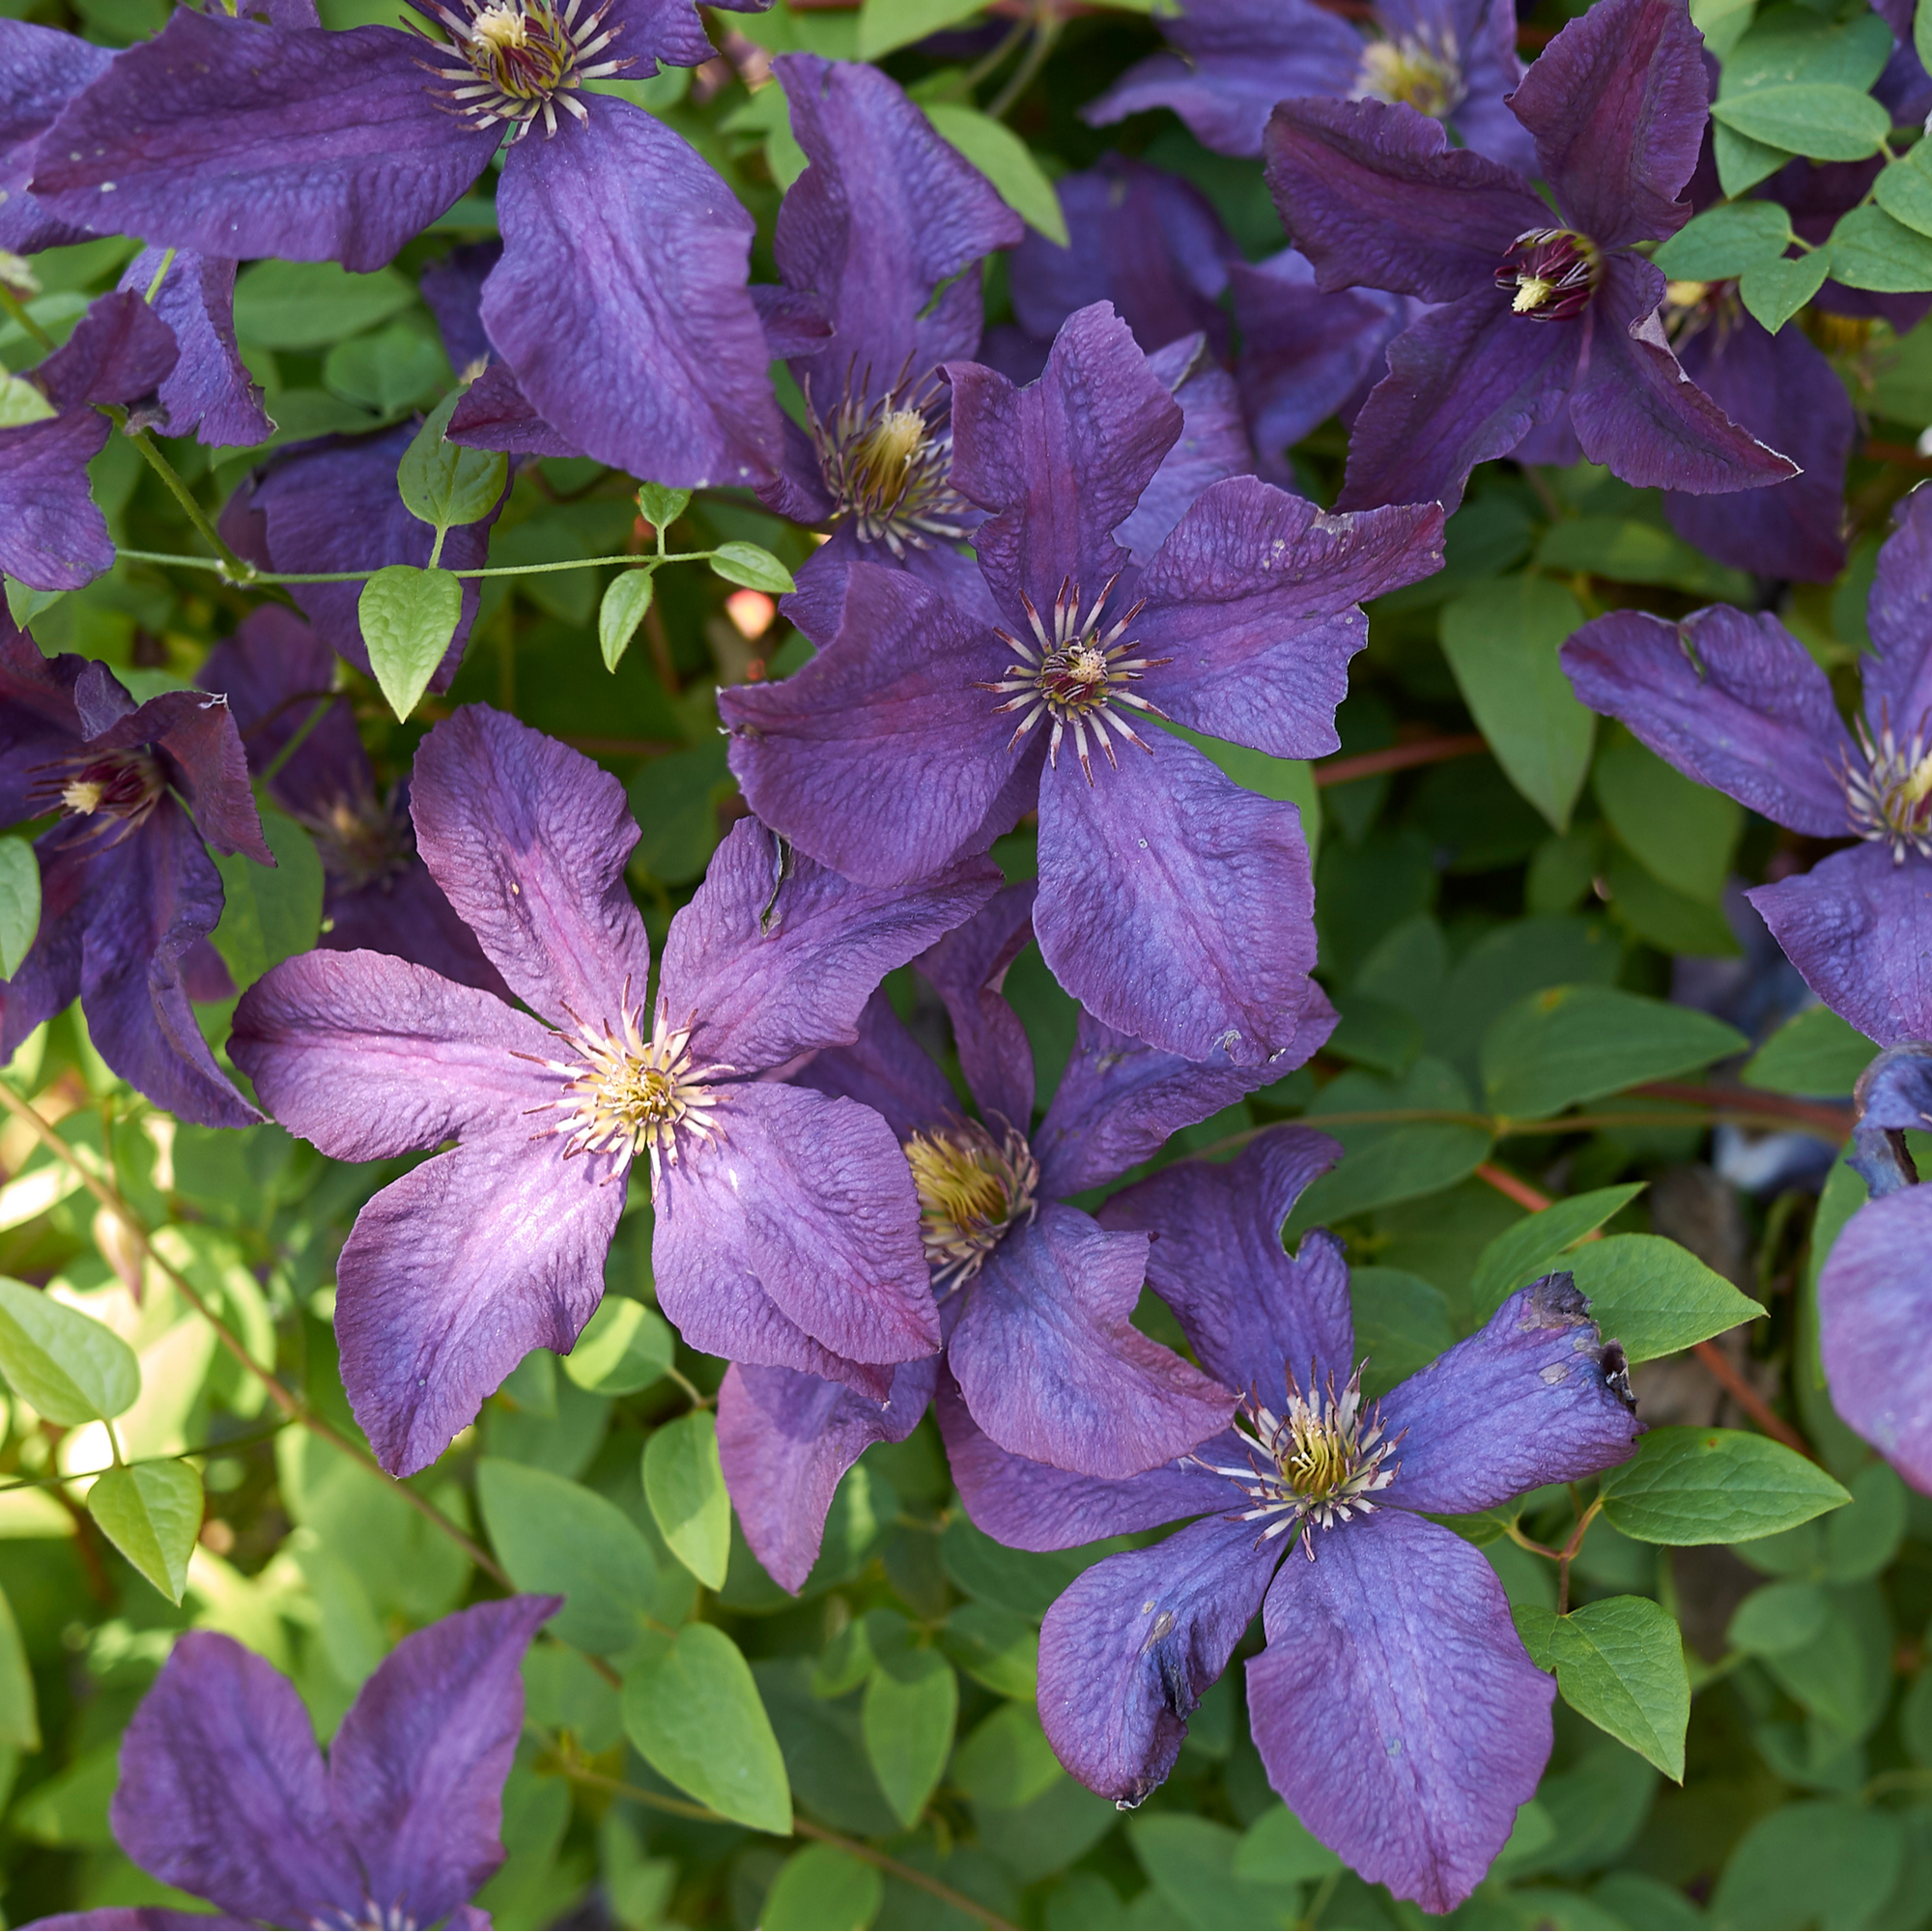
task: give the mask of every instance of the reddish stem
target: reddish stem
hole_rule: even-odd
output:
[[[1329,786],[1388,772],[1411,768],[1481,753],[1489,748],[1480,732],[1428,738],[1366,753],[1323,760],[1312,768],[1317,786]]]

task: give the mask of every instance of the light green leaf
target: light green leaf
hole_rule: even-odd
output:
[[[1831,1615],[1832,1602],[1826,1590],[1818,1583],[1799,1581],[1771,1583],[1749,1593],[1737,1607],[1729,1625],[1728,1641],[1734,1647],[1759,1655],[1776,1655],[1802,1649],[1817,1639]]]
[[[391,267],[366,274],[353,274],[331,262],[289,262],[270,260],[254,263],[240,273],[235,286],[234,316],[237,337],[242,342],[272,350],[310,351],[326,349],[384,322],[416,299],[412,282]]]
[[[504,492],[509,463],[503,452],[470,448],[444,440],[446,428],[463,394],[459,390],[445,399],[426,419],[399,462],[398,490],[410,514],[442,533],[453,526],[474,524],[488,515]]]
[[[1640,1439],[1635,1458],[1605,1472],[1601,1485],[1605,1516],[1612,1526],[1637,1541],[1684,1546],[1747,1541],[1792,1527],[1850,1501],[1849,1493],[1819,1467],[1783,1445],[1761,1436],[1727,1429],[1654,1428]]]
[[[66,593],[58,590],[46,591],[27,586],[9,577],[4,579],[6,606],[16,627],[24,629],[40,614],[57,603]]]
[[[358,599],[358,621],[379,686],[398,720],[405,720],[415,707],[453,639],[462,610],[462,582],[448,571],[397,564],[379,569],[365,583]]]
[[[1822,1004],[1804,1010],[1785,1023],[1746,1065],[1740,1076],[1746,1084],[1787,1094],[1829,1096],[1850,1095],[1858,1078],[1878,1051],[1876,1044]]]
[[[93,1520],[130,1563],[172,1603],[180,1604],[186,1586],[187,1566],[203,1519],[203,1489],[200,1475],[185,1461],[146,1462],[110,1470],[94,1482],[86,1500]]]
[[[957,1679],[944,1657],[932,1649],[917,1649],[881,1660],[868,1682],[862,1706],[862,1729],[868,1757],[881,1789],[895,1814],[909,1829],[919,1821],[951,1753],[958,1700]]]
[[[57,412],[43,392],[33,384],[18,376],[0,376],[0,430],[20,427],[53,417]]]
[[[616,1397],[637,1393],[660,1379],[674,1358],[675,1337],[658,1311],[624,1294],[607,1293],[561,1364],[566,1377],[580,1387],[599,1395]]]
[[[1589,764],[1595,716],[1576,698],[1557,658],[1560,645],[1583,621],[1582,610],[1569,588],[1538,577],[1524,576],[1487,585],[1446,604],[1441,614],[1441,642],[1466,704],[1507,777],[1557,831],[1565,831]]]
[[[783,1758],[748,1664],[732,1640],[713,1624],[688,1624],[665,1652],[641,1662],[626,1676],[622,1696],[623,1723],[632,1742],[656,1772],[720,1814],[760,1832],[787,1837],[792,1830],[792,1809]]]
[[[224,900],[221,918],[211,937],[239,991],[244,991],[273,966],[315,946],[320,931],[325,885],[324,870],[310,833],[281,812],[266,809],[261,814],[264,836],[277,863],[270,868],[242,854],[215,855],[214,863],[222,880]]]
[[[729,1555],[731,1509],[723,1475],[715,1423],[709,1411],[695,1410],[655,1430],[644,1448],[642,1467],[643,1487],[657,1524],[674,1554],[706,1587],[715,1590],[724,1584]]]
[[[1652,261],[1671,280],[1718,281],[1735,279],[1755,263],[1781,258],[1793,239],[1789,213],[1780,203],[1757,199],[1719,205],[1696,216],[1659,247]]]
[[[787,1859],[775,1875],[756,1921],[762,1932],[806,1932],[806,1928],[863,1928],[871,1925],[884,1904],[884,1884],[879,1869],[828,1843],[813,1843]]]
[[[613,578],[604,593],[599,610],[598,628],[600,650],[607,670],[614,672],[651,605],[654,593],[654,568],[647,564],[641,567],[625,569]]]
[[[134,1404],[141,1390],[140,1368],[133,1350],[105,1325],[21,1283],[0,1275],[0,1371],[15,1393],[47,1421],[66,1428],[121,1415]]]
[[[1721,93],[1725,97],[1800,82],[1833,84],[1863,94],[1876,82],[1892,52],[1892,38],[1887,22],[1868,12],[1840,23],[1808,9],[1779,6],[1759,17],[1724,59]]]
[[[1849,287],[1888,293],[1910,293],[1932,289],[1932,239],[1901,223],[1880,207],[1861,205],[1840,218],[1828,243],[1831,276]]]
[[[980,11],[983,0],[863,0],[858,26],[858,58],[869,62],[973,16]]]
[[[1233,1870],[1236,1877],[1259,1885],[1287,1886],[1326,1877],[1341,1870],[1341,1859],[1317,1839],[1285,1804],[1278,1804],[1264,1812],[1245,1832],[1235,1853]]]
[[[1004,201],[1029,224],[1062,248],[1069,246],[1069,238],[1056,190],[1024,142],[1009,128],[973,108],[953,103],[923,103],[923,110],[939,134],[985,176]]]
[[[1715,597],[1741,598],[1748,596],[1749,579],[1714,562],[1666,528],[1629,517],[1598,515],[1573,518],[1550,526],[1538,544],[1536,559],[1539,568],[1558,572],[1584,571],[1620,582],[1657,583]]]
[[[477,1492],[484,1523],[498,1557],[520,1592],[563,1595],[567,1602],[549,1626],[560,1639],[599,1656],[625,1650],[643,1634],[658,1572],[646,1538],[618,1507],[594,1492],[544,1470],[486,1456],[477,1463]]]
[[[1605,1337],[1620,1341],[1631,1363],[1651,1360],[1682,1350],[1766,1314],[1762,1306],[1740,1292],[1679,1243],[1655,1235],[1627,1233],[1583,1245],[1564,1260]]]
[[[694,492],[650,482],[639,484],[637,495],[640,513],[653,528],[662,530],[676,521],[689,508]]]
[[[0,1748],[35,1753],[42,1748],[42,1737],[38,1718],[37,1693],[17,1621],[4,1592],[0,1592]]]
[[[1915,160],[1919,151],[1917,147],[1905,160],[1885,166],[1872,189],[1878,206],[1894,219],[1921,235],[1932,236],[1932,165]]]
[[[941,1645],[960,1670],[1002,1696],[1032,1699],[1037,1693],[1038,1628],[1015,1612],[988,1603],[965,1602],[952,1611],[940,1634]]]
[[[1719,903],[1744,821],[1744,810],[1728,797],[1684,777],[1626,732],[1607,735],[1595,762],[1592,781],[1596,795],[1618,838],[1653,876],[1684,895],[1714,906]]]
[[[41,883],[38,858],[31,844],[21,838],[0,838],[0,979],[10,980],[18,972],[38,933],[41,911]]]
[[[1690,11],[1692,23],[1703,35],[1706,48],[1720,62],[1726,58],[1740,37],[1749,28],[1754,14],[1756,0],[1691,0]]]
[[[1009,1809],[1028,1804],[1064,1775],[1031,1700],[1006,1703],[987,1717],[961,1742],[952,1759],[952,1779],[979,1804]]]
[[[1712,103],[1713,119],[1751,140],[1821,160],[1857,161],[1875,154],[1891,127],[1889,112],[1867,94],[1844,85],[1809,82],[1760,88]]]
[[[1571,1707],[1682,1783],[1690,1690],[1678,1626],[1666,1610],[1647,1597],[1624,1596],[1599,1600],[1554,1620],[1547,1643],[1561,1693]]]
[[[1720,122],[1712,122],[1714,149],[1720,187],[1727,196],[1740,196],[1795,157],[1783,149],[1751,140]]]
[[[776,595],[795,590],[796,586],[791,574],[780,560],[758,545],[740,540],[723,544],[710,554],[709,561],[714,573],[728,582]]]
[[[337,344],[325,358],[322,375],[327,389],[386,415],[428,401],[450,382],[449,363],[436,340],[401,321],[375,334]]]
[[[1759,263],[1747,270],[1738,282],[1738,293],[1745,307],[1763,327],[1775,333],[1816,294],[1831,271],[1830,250],[1817,249],[1800,259]]]
[[[1479,1320],[1486,1320],[1508,1295],[1550,1271],[1564,1255],[1631,1202],[1645,1186],[1639,1181],[1565,1198],[1511,1226],[1488,1243],[1478,1260],[1470,1285],[1470,1301]]]

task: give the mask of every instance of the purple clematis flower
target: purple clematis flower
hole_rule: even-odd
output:
[[[383,797],[347,698],[331,696],[335,656],[311,628],[281,606],[264,605],[250,612],[235,635],[212,651],[199,675],[203,688],[224,694],[253,771],[275,768],[268,787],[276,805],[312,834],[325,871],[323,948],[338,952],[373,951],[405,958],[453,980],[509,999],[510,991],[416,854],[406,781]]]
[[[1564,407],[1584,454],[1629,482],[1702,496],[1783,482],[1797,467],[1739,428],[1683,372],[1658,320],[1665,280],[1632,245],[1676,232],[1691,212],[1679,195],[1694,169],[1707,112],[1701,43],[1682,0],[1603,0],[1553,38],[1508,104],[1536,139],[1540,169],[1554,193],[1555,214],[1522,173],[1447,145],[1442,128],[1406,105],[1290,99],[1277,108],[1267,137],[1269,183],[1294,242],[1311,258],[1322,289],[1368,285],[1440,304],[1389,344],[1389,375],[1372,393],[1354,425],[1341,507],[1437,498],[1453,508],[1475,463],[1510,453]]]
[[[1583,703],[1624,722],[1645,744],[1680,770],[1807,838],[1857,839],[1805,873],[1753,889],[1747,895],[1820,1000],[1882,1046],[1932,1039],[1932,641],[1923,614],[1932,587],[1932,494],[1919,491],[1902,504],[1896,531],[1882,548],[1867,615],[1874,652],[1863,661],[1863,716],[1847,731],[1826,676],[1805,649],[1775,617],[1715,606],[1674,623],[1636,611],[1615,611],[1586,624],[1563,646],[1562,665]]]
[[[1087,1571],[1049,1609],[1040,1635],[1038,1708],[1050,1742],[1073,1776],[1122,1804],[1139,1804],[1172,1769],[1191,1713],[1260,1609],[1268,1646],[1246,1669],[1250,1728],[1272,1783],[1306,1827],[1365,1877],[1441,1914],[1479,1884],[1539,1780],[1550,1747],[1553,1685],[1525,1656],[1498,1578],[1478,1549],[1424,1516],[1492,1509],[1540,1484],[1579,1479],[1629,1457],[1637,1433],[1619,1348],[1603,1342],[1568,1274],[1550,1275],[1511,1296],[1486,1325],[1374,1405],[1362,1401],[1342,1246],[1322,1230],[1305,1236],[1297,1258],[1283,1252],[1279,1229],[1303,1186],[1337,1156],[1333,1142],[1301,1128],[1264,1135],[1232,1164],[1171,1166],[1106,1204],[1103,1225],[1156,1233],[1149,1278],[1175,1311],[1205,1368],[1245,1395],[1235,1427],[1166,1468],[1116,1484],[1077,1478],[1008,1456],[986,1439],[942,1379],[938,1412],[961,1495],[978,1524],[1015,1548],[1059,1548],[1191,1516],[1198,1520],[1158,1545],[1108,1558]]]
[[[1292,1049],[1305,1024],[1314,944],[1308,858],[1296,810],[1236,787],[1204,754],[1147,724],[1152,714],[1288,758],[1334,750],[1333,711],[1367,628],[1358,602],[1438,568],[1442,513],[1433,505],[1337,519],[1251,477],[1220,480],[1185,508],[1169,502],[1143,538],[1127,528],[1179,433],[1181,412],[1120,319],[1098,304],[1065,323],[1040,382],[1023,390],[977,364],[952,365],[955,484],[992,514],[976,537],[982,601],[966,606],[903,574],[855,563],[831,596],[803,597],[789,609],[821,653],[792,678],[724,694],[733,768],[759,815],[825,864],[878,886],[916,880],[986,843],[1038,799],[1040,885],[1033,922],[1045,960],[1065,988],[1105,1025],[1188,1060],[1260,1066]]]
[[[647,1157],[657,1216],[653,1260],[660,1304],[695,1348],[741,1360],[801,1368],[886,1395],[895,1364],[933,1353],[941,1341],[919,1236],[917,1198],[893,1131],[873,1113],[760,1077],[855,1034],[879,980],[976,910],[998,881],[986,864],[958,866],[915,893],[860,889],[791,854],[754,822],[733,827],[696,897],[673,919],[653,1007],[648,938],[622,878],[638,832],[618,782],[581,754],[485,706],[468,706],[434,728],[416,756],[411,809],[423,863],[527,1011],[379,952],[313,952],[281,964],[247,991],[229,1047],[273,1117],[336,1158],[360,1161],[458,1141],[364,1206],[339,1262],[337,1318],[345,1388],[372,1447],[392,1473],[429,1465],[532,1347],[567,1351],[602,1296],[604,1264],[634,1158]]]
[[[92,239],[90,230],[54,217],[27,190],[44,134],[71,99],[108,69],[113,53],[67,33],[14,19],[0,20],[0,249],[25,255]]]
[[[376,269],[469,188],[510,136],[497,205],[505,250],[483,294],[484,324],[533,409],[580,448],[605,462],[676,485],[758,482],[771,473],[780,441],[762,332],[745,287],[753,219],[683,138],[628,100],[584,92],[605,75],[649,76],[660,63],[693,66],[713,54],[690,0],[428,0],[423,12],[449,39],[380,25],[340,32],[181,11],[156,38],[119,54],[38,141],[31,192],[51,219],[223,258],[337,259],[355,270]]]
[[[301,1697],[273,1666],[225,1635],[197,1630],[183,1634],[127,1727],[109,1822],[124,1852],[153,1876],[215,1903],[220,1917],[133,1907],[36,1920],[41,1927],[403,1926],[487,1926],[491,1920],[468,1902],[503,1861],[501,1796],[524,1722],[523,1658],[538,1627],[562,1606],[562,1598],[521,1596],[471,1606],[404,1638],[365,1682],[336,1732],[326,1765]]]
[[[223,903],[221,881],[202,843],[271,866],[234,722],[220,699],[187,692],[168,692],[138,706],[103,665],[67,654],[49,659],[0,611],[0,823],[15,824],[57,811],[58,821],[37,839],[43,909],[38,934],[14,980],[0,984],[0,1061],[10,1058],[35,1027],[80,999],[93,1042],[111,1068],[158,1106],[197,1124],[244,1126],[261,1119],[216,1066],[197,1025],[182,975],[187,956],[219,922]]]
[[[152,307],[174,333],[181,358],[157,390],[166,420],[158,426],[171,438],[193,434],[204,445],[248,447],[266,441],[274,429],[264,409],[262,395],[240,355],[233,323],[236,261],[185,251],[146,248],[126,269],[118,288],[146,298],[152,290]]]
[[[1261,156],[1268,116],[1278,101],[1301,96],[1403,102],[1455,129],[1462,145],[1524,172],[1534,164],[1533,145],[1504,104],[1523,71],[1516,54],[1516,12],[1507,0],[1378,0],[1367,35],[1309,0],[1186,0],[1180,16],[1162,25],[1173,48],[1136,65],[1082,114],[1097,127],[1156,107],[1172,107],[1206,146],[1226,155]]]

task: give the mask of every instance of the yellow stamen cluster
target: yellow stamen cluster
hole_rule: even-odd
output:
[[[1842,774],[1853,832],[1860,838],[1889,845],[1895,863],[1902,865],[1909,851],[1932,859],[1932,753],[1924,720],[1909,742],[1899,742],[1888,722],[1875,735],[1861,719],[1856,727],[1867,769],[1860,773],[1848,761]]]
[[[1009,1127],[1000,1139],[976,1122],[962,1122],[948,1127],[916,1133],[904,1146],[920,1203],[922,1237],[935,1289],[944,1291],[971,1279],[1014,1222],[1037,1214],[1037,1164],[1020,1131]]]
[[[585,81],[614,75],[635,63],[627,58],[592,62],[616,37],[620,29],[602,27],[609,0],[585,10],[582,0],[489,0],[484,6],[469,0],[468,12],[436,3],[433,10],[449,33],[451,44],[429,43],[445,64],[428,69],[445,83],[456,113],[483,128],[503,124],[513,128],[512,140],[520,140],[540,118],[549,136],[556,133],[558,105],[582,123],[589,111],[575,96]]]
[[[849,523],[862,542],[884,542],[895,556],[903,556],[906,548],[925,549],[933,537],[955,541],[966,533],[960,518],[969,506],[951,485],[952,434],[940,421],[942,404],[935,373],[917,386],[902,382],[887,394],[867,404],[862,383],[856,394],[850,379],[840,403],[821,418],[808,389],[813,443],[825,488],[834,500],[833,523]]]
[[[1445,119],[1463,99],[1465,91],[1453,39],[1438,47],[1418,37],[1406,35],[1391,41],[1374,41],[1364,50],[1353,98],[1406,103],[1431,118]]]
[[[56,800],[64,814],[101,818],[100,831],[118,838],[146,821],[164,794],[168,780],[153,753],[137,748],[81,754],[43,769],[49,774],[36,787],[37,797],[50,805]]]

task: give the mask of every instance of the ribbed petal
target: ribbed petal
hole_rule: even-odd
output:
[[[1032,938],[1031,919],[1037,888],[1030,880],[1002,889],[980,912],[922,955],[917,963],[947,1008],[963,1076],[983,1116],[1003,1119],[1026,1132],[1032,1121],[1035,1096],[1034,1056],[1024,1027],[1001,991],[1009,968]],[[1074,1189],[1046,1190],[1049,1197]]]
[[[1893,533],[1882,548],[1867,610],[1873,652],[1861,660],[1864,712],[1867,722],[1881,731],[1888,726],[1904,741],[1932,722],[1932,497],[1914,491],[1898,506]]]
[[[113,565],[115,554],[105,521],[91,496],[86,468],[107,443],[109,420],[90,409],[76,412],[0,431],[0,571],[32,588],[47,590],[78,589]]]
[[[68,412],[86,404],[128,402],[155,389],[175,366],[180,354],[171,328],[140,297],[125,290],[99,297],[91,303],[67,342],[35,369],[32,378],[55,409]]]
[[[261,392],[240,355],[232,321],[236,266],[234,259],[206,257],[191,250],[179,251],[170,264],[165,249],[146,248],[123,273],[120,289],[140,298],[161,277],[152,310],[172,330],[181,357],[159,387],[159,400],[166,413],[166,433],[173,438],[192,434],[205,445],[248,447],[266,441],[273,429],[262,404]]]
[[[110,51],[67,33],[16,19],[0,20],[0,248],[21,255],[89,240],[88,231],[46,212],[26,189],[37,163],[41,138],[71,99],[105,71],[113,57]]]
[[[857,1041],[818,1052],[791,1079],[791,1084],[836,1098],[849,1098],[882,1116],[901,1143],[915,1133],[946,1120],[958,1112],[957,1098],[950,1082],[898,1018],[884,988],[873,993],[861,1017]]]

